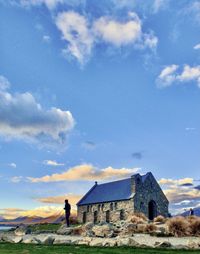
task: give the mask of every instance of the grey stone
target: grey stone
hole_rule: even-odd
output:
[[[7,234],[4,234],[2,237],[2,241],[9,243],[20,243],[22,241],[22,237],[20,236],[11,235]]]
[[[67,225],[63,224],[65,225],[63,225],[57,230],[57,234],[66,235],[70,235],[72,233],[73,229],[71,227],[67,227]]]
[[[166,241],[162,242],[157,242],[155,243],[155,247],[160,248],[168,248],[172,247],[172,244],[170,242]]]
[[[31,232],[31,231],[30,227],[24,225],[20,225],[22,226],[17,227],[14,232],[15,235],[18,236],[23,236],[27,234],[30,234]]]

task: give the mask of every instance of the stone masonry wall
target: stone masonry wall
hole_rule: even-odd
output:
[[[97,222],[105,222],[106,220],[106,211],[110,211],[110,222],[115,222],[120,220],[121,219],[126,219],[130,213],[134,211],[134,209],[133,199],[128,200],[112,202],[103,203],[99,204],[86,205],[80,206],[78,208],[78,221],[83,224],[83,214],[85,211],[86,215],[86,222],[94,222],[94,216],[95,210],[97,213]]]
[[[152,174],[144,181],[146,182],[142,183],[141,179],[138,175],[136,181],[136,193],[134,197],[134,208],[135,212],[140,212],[144,213],[148,218],[149,216],[149,203],[150,201],[154,201],[156,205],[156,216],[161,215],[165,216],[166,218],[168,215],[168,201],[165,196],[157,182],[154,178]]]

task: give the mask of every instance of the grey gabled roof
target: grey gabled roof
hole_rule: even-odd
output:
[[[89,191],[77,204],[78,206],[83,205],[99,203],[106,202],[124,200],[131,199],[129,198],[133,197],[134,193],[131,193],[131,178],[127,178],[129,179],[125,179],[117,181],[110,182],[102,184],[95,184]],[[141,176],[144,182],[149,173],[145,174],[147,175]]]

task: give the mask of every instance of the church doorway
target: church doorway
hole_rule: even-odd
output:
[[[157,206],[155,201],[153,200],[151,200],[148,205],[148,214],[149,220],[153,220],[157,215]]]

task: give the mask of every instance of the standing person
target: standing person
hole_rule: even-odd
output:
[[[194,211],[191,207],[190,210],[190,214],[188,215],[193,216],[194,215]]]
[[[65,201],[65,208],[64,206],[65,213],[66,223],[68,227],[70,226],[69,219],[70,216],[71,206],[68,202],[67,198]]]

